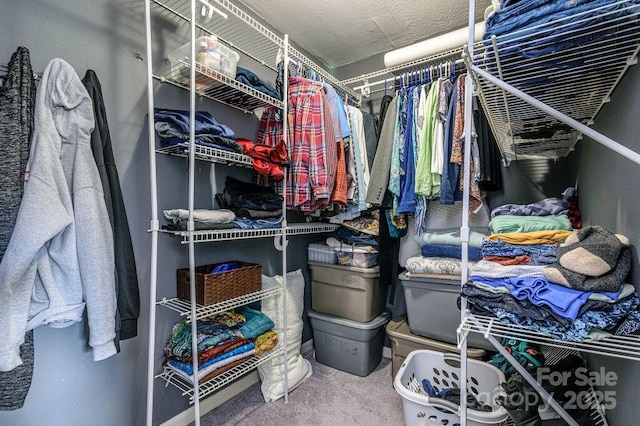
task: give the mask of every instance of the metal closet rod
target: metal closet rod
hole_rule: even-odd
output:
[[[353,90],[363,90],[374,86],[383,84],[393,82],[399,79],[406,78],[411,78],[411,74],[419,73],[427,69],[438,68],[444,65],[449,65],[453,64],[458,65],[465,65],[463,58],[453,61],[448,61],[442,62],[436,65],[432,65],[421,68],[413,71],[409,71],[405,72],[400,75],[377,81],[373,82],[365,82],[363,85],[354,87]]]

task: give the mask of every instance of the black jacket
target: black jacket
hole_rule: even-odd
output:
[[[140,309],[140,300],[136,266],[127,217],[123,199],[116,165],[114,160],[107,118],[100,83],[96,74],[93,70],[88,70],[82,80],[93,102],[94,107],[95,127],[91,137],[91,143],[93,154],[100,176],[114,236],[115,269],[117,301],[116,326],[116,347],[120,341],[137,336],[137,321]]]

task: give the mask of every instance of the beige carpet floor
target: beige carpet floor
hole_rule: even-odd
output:
[[[347,426],[356,425],[379,426],[404,426],[402,398],[392,387],[391,360],[384,357],[379,366],[367,377],[356,376],[319,363],[313,358],[313,350],[304,355],[312,363],[313,375],[289,394],[289,401],[286,405],[283,400],[265,404],[258,382],[246,391],[201,417],[201,426],[239,425],[290,426]]]

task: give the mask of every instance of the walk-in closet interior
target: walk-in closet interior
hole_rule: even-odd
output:
[[[634,425],[640,415],[640,312],[639,285],[640,188],[640,0],[625,0],[277,1],[239,0],[42,0],[3,2],[0,18],[0,249],[0,425],[217,425],[221,424],[538,425]]]

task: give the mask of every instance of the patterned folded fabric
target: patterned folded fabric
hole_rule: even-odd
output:
[[[450,258],[438,258],[418,256],[409,258],[406,263],[406,267],[407,271],[413,274],[428,274],[451,275],[458,276],[462,274],[462,263],[460,259]],[[473,263],[469,263],[469,265],[473,265]]]

